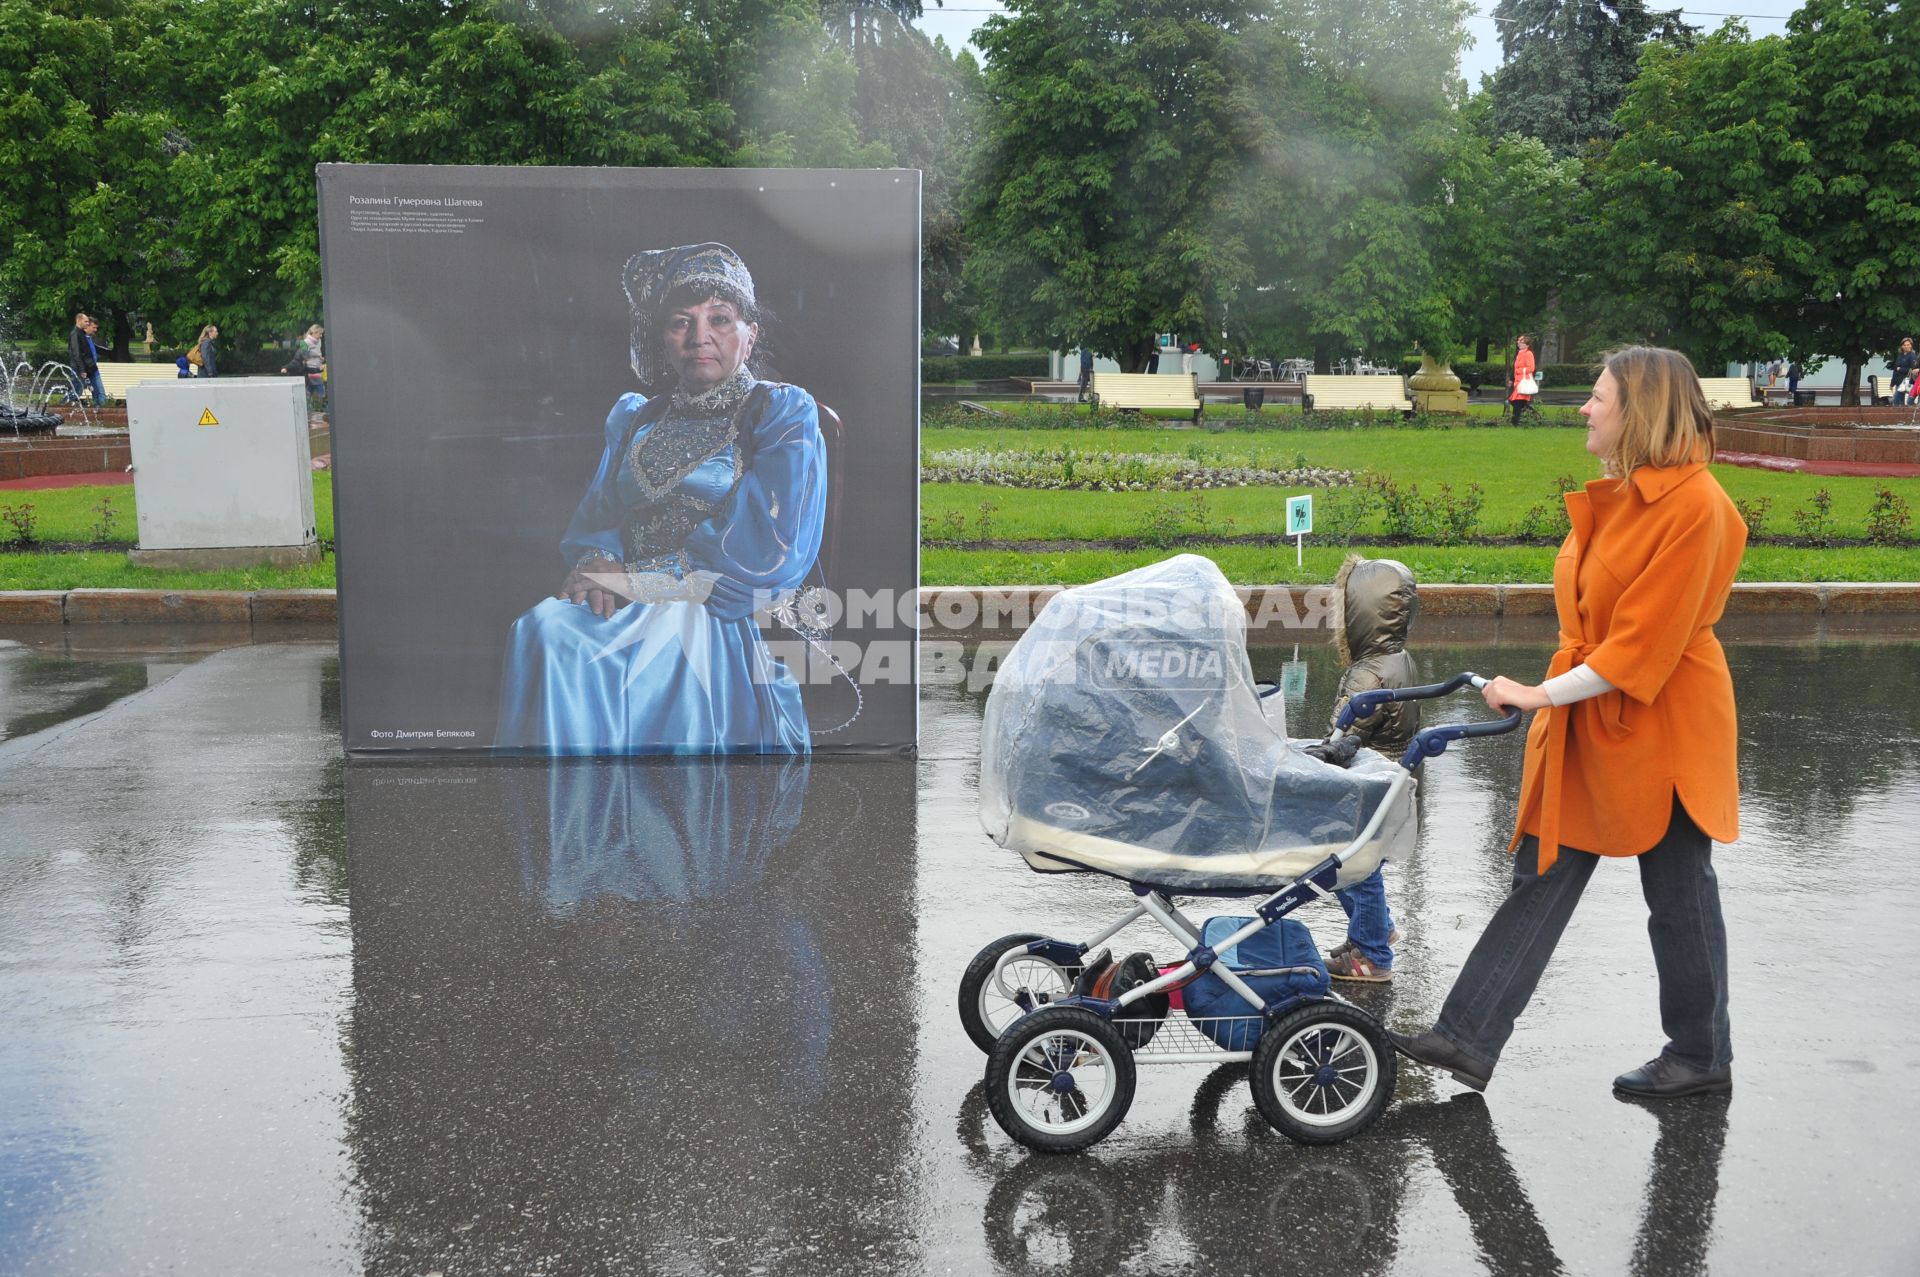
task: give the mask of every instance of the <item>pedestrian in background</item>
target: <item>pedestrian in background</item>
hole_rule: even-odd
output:
[[[1093,372],[1094,358],[1092,350],[1083,346],[1079,352],[1079,370],[1077,386],[1077,398],[1081,403],[1086,401]]]
[[[1893,403],[1898,406],[1907,404],[1913,396],[1916,371],[1920,371],[1920,355],[1916,355],[1914,339],[1910,337],[1903,339],[1893,362],[1892,380]]]
[[[1522,333],[1516,340],[1518,350],[1514,361],[1510,383],[1512,387],[1509,400],[1512,405],[1512,420],[1515,425],[1520,424],[1524,413],[1530,406],[1532,396],[1538,393],[1538,384],[1535,376],[1536,364],[1528,336]]]
[[[327,392],[326,370],[323,344],[325,328],[316,322],[310,326],[296,342],[294,353],[286,372],[304,377],[307,393],[313,398],[324,400]]]
[[[193,346],[187,353],[186,357],[193,370],[193,374],[202,377],[217,377],[217,353],[215,343],[219,335],[218,325],[208,324],[202,329]]]
[[[104,385],[99,369],[97,346],[93,338],[98,326],[89,314],[77,311],[69,337],[69,366],[72,371],[73,397],[76,403],[82,401],[90,387],[94,406],[103,406],[106,400]]]

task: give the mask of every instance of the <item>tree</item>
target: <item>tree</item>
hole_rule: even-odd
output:
[[[982,82],[977,64],[966,50],[953,56],[941,40],[931,39],[882,6],[865,6],[858,39],[849,44],[857,73],[850,112],[860,140],[884,146],[898,166],[919,169],[922,174],[922,325],[928,335],[978,331],[978,297],[964,282],[964,265],[970,249],[963,222],[968,177],[978,139]]]
[[[1688,51],[1650,47],[1640,74],[1616,118],[1619,138],[1600,150],[1591,174],[1589,230],[1580,257],[1589,264],[1575,288],[1604,328],[1687,351],[1701,367],[1788,345],[1779,317],[1803,286],[1782,268],[1806,252],[1787,222],[1796,191],[1777,180],[1777,156],[1793,135],[1800,76],[1783,39],[1749,41],[1743,29],[1731,24]]]
[[[1264,70],[1259,105],[1267,126],[1249,173],[1248,201],[1256,212],[1252,244],[1255,287],[1236,298],[1237,327],[1261,350],[1312,348],[1316,368],[1325,372],[1333,358],[1363,351],[1398,353],[1417,338],[1437,349],[1450,346],[1460,334],[1447,251],[1453,188],[1446,180],[1465,144],[1457,94],[1457,59],[1463,40],[1464,5],[1416,0],[1283,0],[1255,33],[1257,59]]]
[[[1612,117],[1637,73],[1641,49],[1652,40],[1682,49],[1690,45],[1696,30],[1679,21],[1679,11],[1651,11],[1642,0],[1499,0],[1492,15],[1498,26],[1504,61],[1489,81],[1499,129],[1540,138],[1559,157],[1578,155],[1593,140],[1614,135]]]
[[[1831,355],[1846,363],[1843,402],[1852,403],[1864,363],[1873,351],[1889,349],[1920,315],[1920,151],[1913,142],[1920,116],[1920,18],[1884,0],[1812,0],[1790,20],[1787,36],[1754,41],[1734,22],[1689,52],[1653,48],[1615,121],[1622,131],[1594,168],[1587,296],[1610,307],[1616,323],[1647,338],[1686,349],[1700,366],[1788,351],[1804,362]]]
[[[1792,133],[1771,150],[1775,184],[1793,191],[1782,215],[1795,252],[1785,267],[1803,286],[1778,323],[1796,354],[1834,355],[1845,363],[1842,403],[1853,403],[1865,361],[1873,352],[1891,353],[1902,334],[1912,334],[1920,317],[1920,89],[1920,8],[1884,0],[1810,0],[1789,19],[1786,45],[1800,75]]]
[[[1570,276],[1568,249],[1580,209],[1582,166],[1578,159],[1556,159],[1542,140],[1516,133],[1487,136],[1492,123],[1489,96],[1482,93],[1468,103],[1461,155],[1449,177],[1452,216],[1446,219],[1441,259],[1452,265],[1452,288],[1464,334],[1476,342],[1475,359],[1486,361],[1490,337],[1504,342],[1515,333],[1540,331],[1553,308],[1556,296]]]
[[[1245,55],[1242,36],[1253,15],[1239,0],[1012,0],[1010,16],[990,18],[975,38],[987,55],[987,123],[969,228],[976,247],[967,267],[1001,322],[1019,336],[1088,346],[1117,357],[1127,371],[1142,368],[1157,331],[1199,331],[1232,287],[1248,282],[1242,210],[1234,205],[1259,127],[1250,86],[1256,69]]]
[[[149,310],[182,284],[180,263],[171,250],[171,163],[177,142],[168,115],[149,96],[159,30],[154,6],[129,0],[0,0],[0,297],[30,326],[64,333],[76,311],[86,310],[105,320],[114,359],[128,359],[135,313]]]

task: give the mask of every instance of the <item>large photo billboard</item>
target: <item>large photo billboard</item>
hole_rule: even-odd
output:
[[[349,751],[454,750],[523,754],[784,753],[911,748],[916,732],[914,621],[918,568],[919,174],[900,170],[662,170],[323,165],[319,172],[343,663],[343,731]]]

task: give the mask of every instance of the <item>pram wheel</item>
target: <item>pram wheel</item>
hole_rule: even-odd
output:
[[[1131,1051],[1110,1023],[1077,1007],[1044,1007],[1021,1018],[1003,1032],[990,1053],[986,1074],[988,1107],[1001,1128],[1025,1147],[1048,1153],[1077,1152],[1098,1143],[1126,1116],[1135,1091],[1136,1069]]]
[[[983,1052],[990,1052],[1004,1028],[1026,1012],[1013,996],[1023,987],[1035,995],[1058,997],[1070,992],[1079,973],[1079,967],[1064,967],[1039,956],[1023,952],[1028,944],[1046,938],[1032,933],[1018,933],[997,939],[981,950],[968,965],[961,980],[958,1001],[959,1017],[968,1036]]]
[[[1395,1057],[1380,1025],[1363,1010],[1341,1001],[1320,1001],[1296,1009],[1263,1030],[1251,1066],[1252,1091],[1258,1109],[1271,1125],[1297,1143],[1335,1144],[1361,1132],[1376,1121],[1392,1098],[1396,1075]]]

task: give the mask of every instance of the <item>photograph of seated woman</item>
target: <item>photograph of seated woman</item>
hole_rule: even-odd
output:
[[[626,393],[607,418],[602,459],[560,543],[566,573],[555,594],[514,621],[504,662],[496,749],[541,754],[809,752],[809,727],[797,681],[770,652],[752,615],[800,589],[819,553],[827,498],[826,457],[815,400],[801,388],[755,377],[762,318],[749,268],[730,247],[707,243],[639,253],[625,267],[633,370],[650,394]]]

